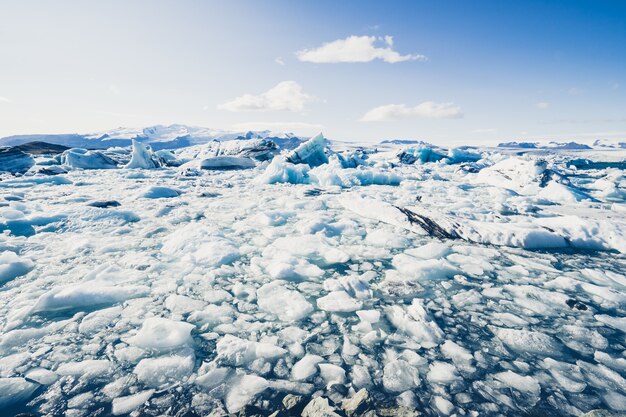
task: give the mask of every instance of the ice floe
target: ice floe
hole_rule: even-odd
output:
[[[624,351],[625,318],[626,190],[622,148],[571,149],[566,147],[443,148],[422,143],[342,144],[319,137],[307,143],[251,135],[231,141],[204,141],[171,151],[161,150],[161,143],[141,140],[134,147],[92,151],[73,149],[54,157],[36,157],[36,168],[26,175],[1,174],[0,195],[0,413],[84,416],[99,413],[110,415],[217,415],[236,414],[335,415],[373,413],[380,415],[580,415],[595,409],[623,412],[626,386]]]

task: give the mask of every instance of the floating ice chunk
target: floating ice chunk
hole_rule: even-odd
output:
[[[320,397],[316,397],[308,403],[305,407],[302,412],[301,417],[340,417],[340,415],[335,412],[337,408],[330,406],[328,398]]]
[[[450,401],[438,395],[433,397],[432,401],[432,405],[437,411],[443,415],[449,415],[453,412],[455,407]]]
[[[365,217],[401,227],[421,235],[427,234],[438,238],[455,239],[463,239],[470,242],[503,246],[519,247],[528,249],[555,248],[568,247],[568,241],[562,236],[549,229],[533,223],[523,222],[498,223],[464,219],[457,218],[420,207],[402,208],[386,203],[369,199],[346,197],[340,200],[345,208]]]
[[[279,257],[286,253],[299,257],[304,257],[313,263],[325,266],[349,261],[350,257],[343,251],[332,246],[332,240],[318,235],[304,235],[300,236],[290,236],[278,238],[268,247],[263,252],[263,257]]]
[[[218,341],[216,346],[217,360],[221,363],[228,364],[234,366],[245,366],[260,358],[268,360],[274,360],[284,355],[288,352],[284,349],[269,343],[262,343],[241,339],[232,335],[226,335]]]
[[[0,172],[20,173],[24,173],[30,169],[35,164],[35,160],[28,154],[16,148],[0,148]]]
[[[446,260],[440,259],[431,259],[421,260],[405,254],[397,254],[392,261],[392,265],[403,274],[414,279],[428,279],[439,280],[451,278],[462,272]]]
[[[297,165],[286,161],[280,157],[275,157],[267,167],[263,173],[255,179],[255,182],[262,184],[289,183],[294,184],[305,184],[309,182],[308,174],[310,167],[305,164],[301,164]]]
[[[63,375],[82,376],[88,378],[93,378],[111,374],[113,370],[112,363],[107,360],[99,360],[92,359],[76,362],[69,362],[61,364],[56,370],[56,374]]]
[[[344,291],[333,291],[323,297],[317,299],[317,307],[325,311],[336,312],[350,312],[355,311],[361,308],[362,302],[351,297]]]
[[[74,321],[71,319],[58,321],[38,328],[32,328],[16,329],[8,331],[1,336],[0,341],[0,348],[3,350],[10,350],[23,347],[23,345],[32,340],[41,338],[49,334],[60,330]],[[16,320],[16,322],[12,323],[10,329],[13,326],[21,324],[21,320]]]
[[[479,161],[482,157],[481,153],[474,149],[466,147],[456,147],[448,150],[446,162],[450,164],[456,164],[468,162],[474,162]]]
[[[594,356],[595,362],[601,363],[619,372],[619,371],[626,372],[626,358],[615,358],[608,354],[604,352],[595,351]]]
[[[264,285],[257,290],[257,302],[260,308],[276,316],[283,321],[298,321],[309,315],[313,310],[312,305],[306,300],[302,294],[297,291],[290,290],[286,288],[279,282],[273,282]]]
[[[593,317],[597,320],[611,327],[626,333],[626,318],[622,317],[615,317],[603,314],[598,314]]]
[[[494,334],[507,346],[515,351],[547,356],[560,356],[561,348],[558,342],[553,338],[547,334],[533,331],[501,328],[492,328]]]
[[[145,319],[138,333],[127,340],[131,344],[145,349],[164,350],[168,350],[190,345],[193,343],[191,332],[195,327],[194,325],[184,322],[155,317]]]
[[[420,386],[419,371],[404,360],[399,359],[391,361],[385,365],[383,372],[383,385],[386,390],[394,392],[402,392],[415,388],[413,387]]]
[[[374,230],[368,231],[365,241],[367,243],[379,247],[384,247],[392,249],[403,249],[409,246],[410,242],[408,239],[389,230],[381,229]]]
[[[108,326],[113,324],[120,315],[123,307],[119,306],[109,308],[93,312],[85,316],[82,320],[79,326],[79,332],[90,334],[95,333]]]
[[[502,160],[487,168],[482,169],[472,180],[476,183],[480,183],[509,189],[518,192],[522,192],[531,190],[536,191],[542,181],[544,172],[546,171],[547,165],[545,161],[527,158],[521,158],[511,157]]]
[[[5,283],[18,277],[26,274],[34,268],[35,264],[28,258],[21,258],[13,252],[9,251],[4,251],[0,253],[0,285]]]
[[[114,169],[118,167],[117,162],[100,151],[77,148],[73,148],[61,153],[60,158],[61,164],[69,166],[73,168],[86,169]]]
[[[31,314],[71,309],[91,308],[93,307],[113,304],[130,299],[145,296],[149,294],[149,287],[142,285],[121,285],[114,282],[103,280],[88,280],[77,284],[54,288],[40,296],[31,310]]]
[[[137,409],[147,402],[151,398],[155,391],[156,390],[150,389],[129,396],[114,398],[112,404],[112,415],[124,415],[128,414]]]
[[[177,197],[181,195],[181,191],[173,188],[161,186],[150,186],[141,192],[139,196],[143,198],[153,199],[166,198],[172,198]]]
[[[325,382],[326,385],[329,386],[335,383],[343,384],[345,381],[345,370],[341,367],[337,365],[328,363],[320,363],[319,365],[320,375]]]
[[[246,157],[228,156],[217,156],[212,158],[203,159],[200,163],[200,168],[207,170],[229,170],[244,169],[253,168],[256,166],[254,161],[250,158]]]
[[[164,149],[155,152],[155,156],[159,158],[165,166],[177,167],[188,161],[184,158],[180,158],[180,156],[176,154],[172,151]]]
[[[132,142],[132,153],[130,162],[123,168],[132,169],[153,169],[163,167],[163,160],[156,154],[152,150],[149,146],[133,139]]]
[[[420,164],[427,163],[436,162],[440,161],[446,157],[443,154],[435,151],[432,146],[419,146],[421,147],[410,148],[406,148],[400,151],[397,155],[397,157],[401,163],[408,164],[413,164],[417,162],[422,163]]]
[[[295,280],[299,280],[307,278],[318,278],[323,276],[324,272],[321,268],[302,259],[290,256],[285,259],[281,258],[282,259],[269,262],[265,268],[267,273],[274,279]]]
[[[315,355],[310,354],[306,354],[304,357],[294,364],[291,370],[291,375],[293,380],[299,381],[303,381],[307,380],[313,376],[318,372],[318,364],[324,361],[322,357]]]
[[[543,364],[549,371],[551,375],[562,389],[568,392],[579,393],[583,391],[587,387],[580,369],[578,366],[563,362],[559,362],[550,358],[543,359]]]
[[[575,203],[584,200],[593,200],[590,196],[580,191],[566,185],[553,181],[549,181],[547,185],[537,194],[537,196],[553,202],[566,203]]]
[[[402,179],[399,175],[391,172],[384,172],[377,169],[360,166],[356,168],[343,168],[339,159],[335,156],[331,156],[329,163],[317,167],[308,172],[309,179],[309,183],[321,186],[339,186],[345,188],[357,186],[376,185],[399,185]]]
[[[188,318],[189,322],[199,323],[210,326],[213,326],[225,323],[232,323],[234,316],[234,308],[226,304],[220,306],[211,304],[206,306],[200,311],[196,311],[191,313]]]
[[[182,295],[176,294],[172,294],[166,298],[164,304],[167,309],[174,313],[179,314],[183,314],[190,313],[196,311],[202,310],[206,304],[203,301],[195,299]]]
[[[254,375],[245,375],[241,376],[235,376],[230,380],[228,382],[228,391],[225,397],[225,403],[227,410],[231,413],[237,413],[242,408],[249,403],[260,393],[267,389],[269,385],[268,381],[261,377]]]
[[[377,323],[380,319],[380,311],[376,310],[360,310],[356,312],[357,316],[359,317],[361,321],[371,323]]]
[[[25,377],[40,384],[45,385],[50,385],[58,380],[58,375],[54,372],[44,368],[32,368],[25,373]]]
[[[201,375],[196,378],[195,383],[203,387],[208,390],[210,390],[218,386],[227,378],[231,371],[230,368],[217,367],[209,370],[206,373]]]
[[[193,372],[195,361],[195,355],[193,349],[186,349],[173,355],[143,359],[138,363],[133,372],[137,375],[138,380],[150,387],[159,387],[165,384],[181,382]]]
[[[540,385],[536,379],[530,376],[523,376],[509,370],[510,371],[501,372],[493,375],[494,378],[501,382],[501,383],[518,391],[528,393],[534,396],[539,396],[541,389]]]
[[[459,368],[467,372],[472,372],[476,370],[472,365],[474,361],[473,355],[466,349],[451,340],[448,340],[441,345],[441,350],[444,356],[452,360],[455,365]]]
[[[429,371],[427,375],[427,380],[432,383],[435,384],[449,385],[456,381],[460,380],[460,376],[458,374],[455,366],[451,364],[444,362],[436,361],[430,364]]]
[[[30,382],[23,378],[19,377],[15,377],[11,378],[0,378],[0,409],[2,409],[16,403],[28,400],[37,389],[39,385],[33,382]]]
[[[91,405],[94,398],[94,394],[90,392],[79,394],[72,397],[67,401],[67,405],[69,409],[87,409]]]
[[[404,309],[398,305],[394,305],[386,308],[385,312],[388,319],[391,323],[399,332],[403,333],[412,338],[426,348],[430,348],[435,346],[440,343],[443,337],[443,332],[423,306],[422,300],[414,299],[411,305]]]
[[[182,261],[188,261],[208,267],[219,267],[233,262],[240,257],[240,251],[231,240],[218,236],[205,228],[195,223],[190,223],[188,226],[178,229],[166,238],[161,250],[164,254],[182,257]]]
[[[410,255],[417,258],[426,259],[436,259],[443,258],[451,252],[451,247],[443,243],[437,242],[431,242],[416,248],[408,249],[403,253]]]
[[[577,248],[585,249],[600,250],[613,249],[626,254],[626,222],[587,218],[571,215],[541,218],[537,218],[535,222],[554,231],[567,238],[571,245]]]
[[[268,160],[273,158],[274,154],[278,149],[277,145],[273,140],[265,138],[266,139],[251,139],[239,140],[213,141],[208,143],[200,156],[236,156],[250,158],[262,161]]]
[[[293,164],[307,164],[312,167],[314,167],[328,163],[328,158],[325,151],[327,145],[327,141],[321,133],[316,136],[303,143],[295,149],[286,154],[286,161]]]

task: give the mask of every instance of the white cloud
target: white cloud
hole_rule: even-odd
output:
[[[494,128],[485,128],[483,129],[477,129],[473,130],[473,133],[494,133],[498,130]]]
[[[277,57],[275,60],[276,63],[282,66],[286,65],[285,64],[284,59],[283,61],[282,57]]]
[[[232,128],[237,131],[257,131],[268,130],[276,132],[292,132],[297,134],[312,135],[318,133],[324,129],[323,125],[319,124],[300,122],[247,122],[233,125]]]
[[[5,102],[7,103],[11,101],[8,98],[0,96],[0,102]]]
[[[392,49],[393,45],[393,36],[380,37],[372,36],[358,36],[352,35],[345,39],[341,39],[326,43],[317,48],[311,49],[306,49],[296,52],[296,56],[300,61],[316,63],[361,63],[368,62],[379,59],[389,63],[394,63],[406,61],[424,61],[428,59],[422,54],[414,54],[402,55]]]
[[[241,111],[286,111],[299,112],[303,111],[306,103],[314,100],[314,97],[304,93],[301,86],[294,81],[284,81],[269,90],[259,95],[245,94],[218,106],[219,109],[236,112]]]
[[[547,102],[539,102],[535,104],[538,109],[547,109],[549,107],[549,103]]]
[[[402,104],[392,104],[376,107],[368,111],[361,119],[361,121],[387,121],[396,120],[417,118],[440,119],[444,118],[449,119],[463,117],[463,113],[460,107],[456,106],[452,103],[436,103],[431,101],[427,101],[413,107]]]

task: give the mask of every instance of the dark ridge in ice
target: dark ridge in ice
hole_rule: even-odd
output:
[[[436,237],[442,239],[459,239],[460,237],[455,231],[449,232],[444,229],[431,219],[425,216],[415,213],[410,210],[401,207],[395,206],[400,211],[407,216],[407,218],[411,224],[416,224],[424,230],[431,236]]]
[[[59,154],[69,149],[68,147],[56,144],[39,141],[35,141],[31,142],[28,142],[20,145],[14,146],[14,149],[18,149],[22,151],[31,155],[50,155]]]
[[[567,163],[568,166],[573,166],[578,169],[589,170],[601,170],[611,168],[626,170],[626,161],[592,161],[588,159],[575,159]]]
[[[101,201],[94,201],[87,204],[88,206],[101,208],[118,207],[122,204],[115,200],[103,200]]]

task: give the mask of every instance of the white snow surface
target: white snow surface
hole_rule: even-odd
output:
[[[625,406],[626,258],[626,177],[619,167],[586,164],[592,168],[576,168],[571,161],[620,162],[626,155],[620,148],[523,150],[502,148],[436,151],[445,157],[437,162],[399,162],[401,145],[331,145],[317,138],[288,163],[285,151],[267,162],[266,155],[240,170],[207,170],[151,166],[158,156],[139,144],[126,162],[108,162],[116,152],[69,150],[60,161],[73,169],[66,174],[1,177],[0,192],[0,413],[84,416],[103,408],[105,414],[174,415],[187,406],[204,416],[221,407],[234,414],[248,404],[268,408],[288,392],[339,399],[338,386],[350,396],[363,387],[390,402],[417,408],[425,415],[578,415],[596,408],[622,412]],[[245,146],[240,143],[221,146],[202,154],[198,148],[175,154],[180,160],[240,156]],[[169,132],[154,131],[154,138],[168,138]]]

